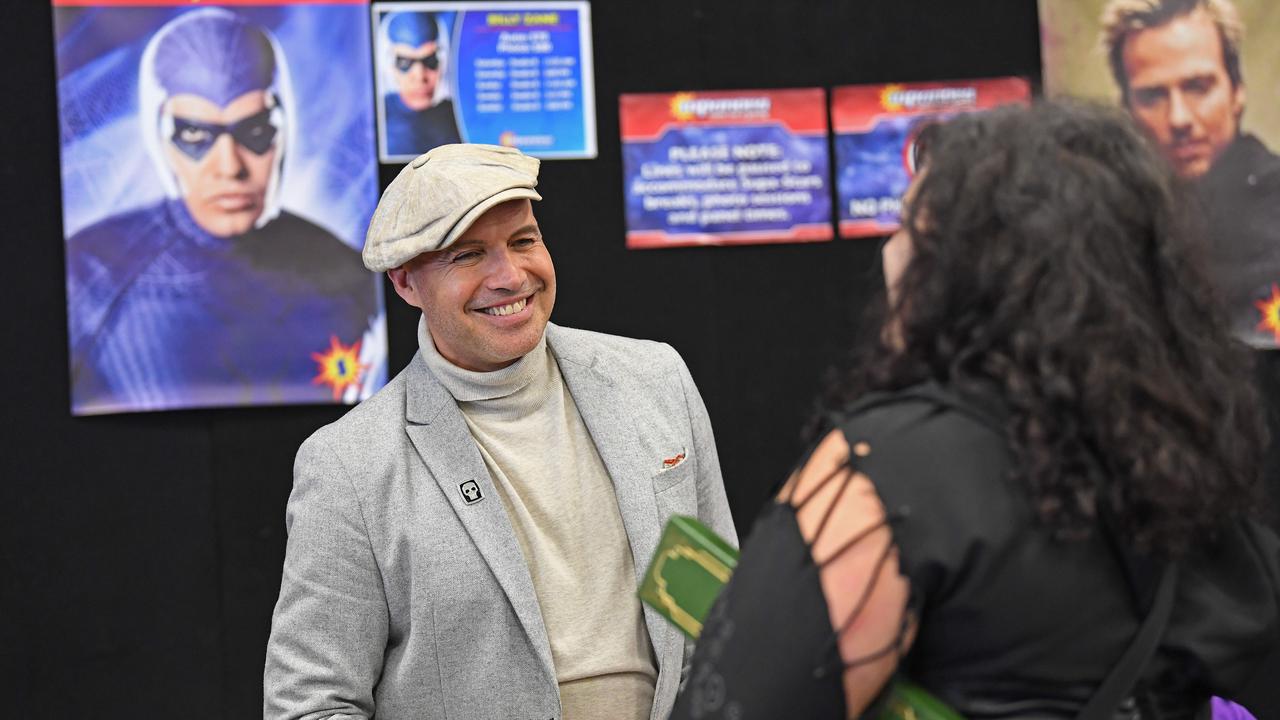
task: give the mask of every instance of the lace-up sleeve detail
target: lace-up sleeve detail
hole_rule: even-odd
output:
[[[833,631],[830,642],[814,660],[815,675],[843,666],[843,685],[850,716],[856,716],[870,704],[891,676],[911,643],[916,622],[910,609],[911,585],[899,569],[899,551],[894,539],[894,527],[908,515],[907,508],[886,509],[870,479],[859,468],[875,449],[866,441],[849,441],[840,431],[832,432],[820,443],[804,466],[795,472],[781,491],[778,502],[792,506],[812,564],[816,564]],[[831,662],[837,649],[839,664]]]
[[[1016,619],[1041,598],[1023,593],[1025,574],[1043,573],[1056,555],[1018,553],[1033,539],[1031,509],[1011,479],[1001,416],[942,388],[926,384],[905,390],[870,394],[831,419],[834,427],[760,514],[745,541],[737,569],[712,608],[692,658],[688,681],[672,720],[772,720],[779,717],[844,718],[875,714],[887,683],[910,650],[911,679],[926,687],[938,687],[950,668],[971,668],[964,660],[978,656],[1016,673],[1026,659],[1005,660]],[[1056,616],[1033,636],[1059,632],[1062,617]],[[1066,592],[1050,599],[1071,605]],[[974,645],[987,644],[986,655],[976,655]],[[1006,639],[999,645],[985,640],[991,635]],[[975,620],[987,622],[979,632],[971,628]]]

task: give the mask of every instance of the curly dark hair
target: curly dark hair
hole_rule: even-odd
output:
[[[1190,198],[1125,115],[1113,109],[1082,103],[1045,102],[1030,108],[1005,108],[960,117],[929,129],[921,142],[924,167],[905,217],[913,253],[897,285],[880,339],[849,391],[901,388],[930,379],[963,391],[995,386],[1011,412],[1007,432],[1017,476],[1028,485],[1040,519],[1062,538],[1088,536],[1105,504],[1123,538],[1139,551],[1177,557],[1227,519],[1250,513],[1262,504],[1261,466],[1265,434],[1247,352],[1228,335],[1218,302],[1207,281]]]

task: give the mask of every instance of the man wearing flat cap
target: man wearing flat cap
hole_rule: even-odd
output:
[[[267,655],[264,714],[268,718],[407,718],[654,719],[667,717],[680,683],[686,647],[680,632],[636,599],[639,581],[670,515],[692,515],[736,544],[706,409],[682,360],[670,346],[550,325],[556,290],[555,270],[533,213],[538,161],[512,149],[480,145],[443,145],[411,162],[388,187],[373,217],[363,254],[367,267],[386,272],[400,297],[421,310],[418,354],[383,390],[307,440],[299,450],[287,517],[289,541]]]

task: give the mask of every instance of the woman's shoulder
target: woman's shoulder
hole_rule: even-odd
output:
[[[904,517],[897,530],[901,544],[909,546],[916,558],[933,554],[949,556],[975,544],[989,548],[1014,541],[1033,524],[1032,506],[1026,487],[1014,477],[1009,446],[1006,440],[1007,413],[994,392],[964,392],[935,383],[925,383],[904,389],[867,395],[838,415],[833,425],[842,435],[860,472],[868,478],[889,514]]]
[[[894,460],[906,463],[924,461],[932,457],[971,454],[975,451],[1004,458],[1007,454],[1005,437],[1008,413],[995,390],[981,387],[964,391],[931,381],[896,390],[869,393],[833,416],[831,426],[840,430],[851,446],[858,443],[893,451]]]

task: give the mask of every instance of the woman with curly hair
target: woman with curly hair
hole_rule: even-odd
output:
[[[689,680],[673,718],[845,718],[879,713],[892,682],[906,677],[968,718],[1206,718],[1211,696],[1237,693],[1276,641],[1280,580],[1280,540],[1254,518],[1262,499],[1260,471],[1264,434],[1246,355],[1232,340],[1206,281],[1187,207],[1171,175],[1124,116],[1097,106],[1047,103],[959,117],[922,133],[921,171],[907,194],[903,226],[882,251],[888,304],[877,347],[845,391],[852,399],[756,523],[734,576],[711,612],[695,652]]]

